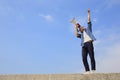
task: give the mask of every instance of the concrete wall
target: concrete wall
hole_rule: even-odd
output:
[[[30,74],[23,74],[19,75],[21,74],[17,75],[0,75],[0,80],[120,80],[120,73],[105,73],[107,74],[101,73],[97,73],[95,74],[88,74],[90,75],[86,74],[88,75],[80,74],[43,74],[45,75],[39,74],[32,74],[34,75]]]

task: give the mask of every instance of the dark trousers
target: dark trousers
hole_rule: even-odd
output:
[[[83,44],[85,45],[82,47],[82,58],[84,66],[86,71],[90,71],[90,70],[87,58],[88,54],[89,54],[91,62],[91,70],[96,70],[95,60],[94,55],[94,50],[93,43],[91,42],[87,42]]]

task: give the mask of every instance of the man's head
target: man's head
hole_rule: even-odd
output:
[[[80,28],[81,26],[78,22],[76,25],[77,28]]]
[[[83,27],[82,27],[78,22],[76,25],[77,29],[78,27],[80,31],[82,32],[86,29]]]

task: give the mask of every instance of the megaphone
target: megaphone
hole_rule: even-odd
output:
[[[74,18],[69,22],[71,23],[75,25],[76,25],[77,22],[75,18]]]

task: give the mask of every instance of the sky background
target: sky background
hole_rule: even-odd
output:
[[[84,67],[82,62],[81,51],[80,39],[76,38],[74,31],[74,27],[70,22],[70,21],[74,16],[78,22],[82,25],[86,27],[87,25],[87,9],[90,8],[91,12],[91,19],[92,23],[93,31],[94,34],[97,39],[94,43],[95,54],[96,64],[97,69],[96,72],[103,73],[116,72],[114,73],[120,72],[120,0],[0,0],[0,74],[48,74],[71,73],[83,73],[84,71]],[[88,59],[89,61],[89,56]]]

